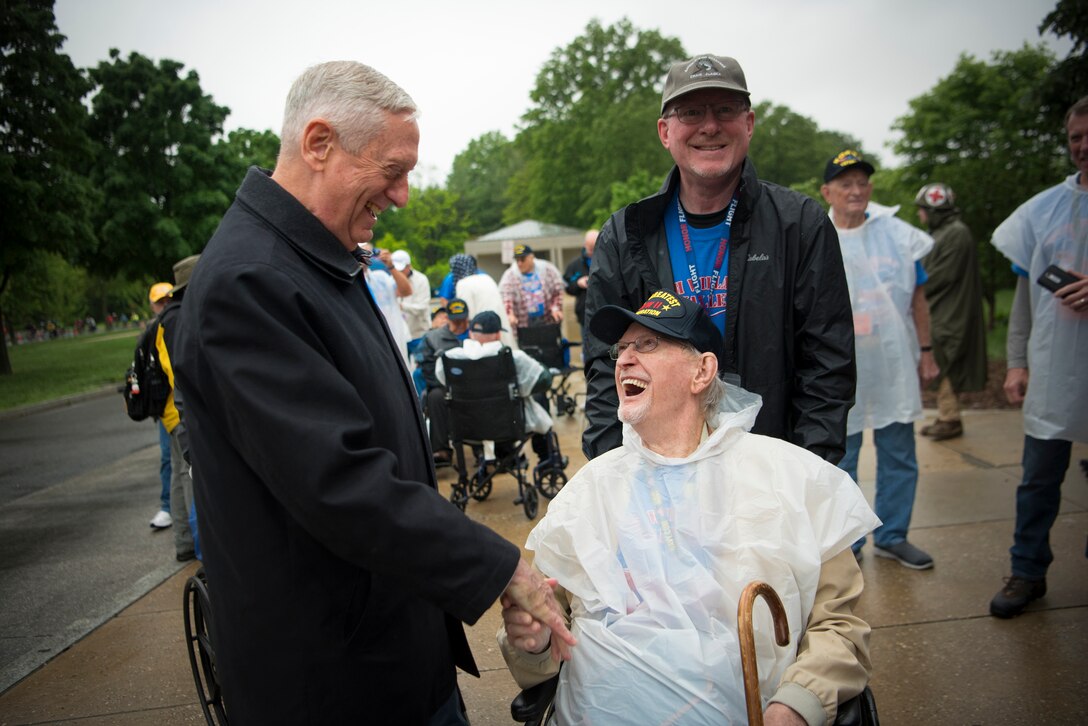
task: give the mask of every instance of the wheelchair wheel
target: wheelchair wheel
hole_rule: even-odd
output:
[[[523,508],[527,518],[531,520],[537,516],[539,500],[537,491],[535,487],[531,486],[526,483],[522,487],[521,495]]]
[[[183,609],[187,650],[201,708],[207,723],[211,726],[224,726],[228,723],[221,690],[217,679],[214,650],[211,640],[209,623],[210,615],[210,601],[204,572],[202,568],[186,582],[183,594]]]
[[[539,475],[536,485],[542,495],[548,499],[552,499],[567,482],[568,478],[564,471],[559,469],[549,469]]]
[[[464,512],[466,508],[468,500],[468,494],[465,486],[459,483],[455,483],[451,488],[450,501],[459,509]]]
[[[490,477],[483,471],[478,471],[473,476],[469,486],[469,492],[471,497],[477,501],[484,501],[490,494],[492,490],[492,477]]]

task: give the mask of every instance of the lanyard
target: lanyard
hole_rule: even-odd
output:
[[[704,295],[702,290],[694,252],[690,237],[683,207],[677,194],[676,201],[678,220],[685,253],[687,258],[690,284],[692,290],[703,307],[708,308],[712,300],[713,293],[717,288],[730,238],[731,224],[739,198],[734,194],[729,206],[724,223],[724,233],[720,241],[714,264],[708,293]]]

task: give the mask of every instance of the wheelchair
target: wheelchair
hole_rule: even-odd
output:
[[[570,366],[570,348],[578,346],[582,343],[568,341],[562,338],[561,327],[559,322],[537,326],[517,329],[518,346],[525,352],[553,372],[553,382],[551,388],[545,394],[547,401],[546,408],[552,411],[553,405],[556,416],[567,415],[573,416],[577,410],[576,394],[572,391],[569,376],[578,369]]]
[[[210,602],[205,572],[202,566],[186,582],[183,593],[183,609],[186,643],[191,668],[202,712],[209,726],[227,726],[228,722],[222,691],[216,675],[216,659],[210,631]]]
[[[503,473],[513,475],[518,485],[518,496],[514,504],[521,504],[527,518],[534,519],[538,512],[540,494],[550,499],[566,483],[565,460],[559,449],[558,438],[553,430],[546,434],[547,454],[533,470],[531,484],[528,479],[528,460],[522,450],[533,434],[525,430],[524,405],[518,389],[517,374],[512,351],[505,347],[496,355],[474,360],[459,358],[451,359],[443,352],[443,366],[446,383],[450,430],[458,479],[452,486],[450,500],[464,512],[469,500],[483,501],[491,494],[493,477]],[[495,441],[496,459],[490,462],[482,453],[483,441]],[[468,444],[476,454],[471,472],[466,460],[465,448]]]

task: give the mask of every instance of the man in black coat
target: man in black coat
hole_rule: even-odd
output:
[[[657,134],[677,164],[657,194],[613,213],[598,236],[588,290],[583,353],[587,383],[586,424],[582,448],[590,459],[621,445],[622,429],[616,415],[617,396],[609,347],[591,334],[593,315],[607,304],[636,310],[654,290],[666,288],[702,304],[724,337],[721,377],[762,396],[763,404],[752,431],[790,441],[834,463],[844,456],[847,412],[853,404],[855,385],[854,338],[850,300],[836,232],[820,205],[803,195],[758,179],[747,153],[755,122],[744,73],[734,58],[705,55],[672,65],[665,81]]]
[[[294,83],[288,97],[276,172],[251,169],[201,258],[185,296],[175,358],[178,380],[186,398],[204,557],[212,606],[211,630],[227,712],[236,724],[464,724],[454,666],[478,675],[461,623],[474,623],[499,596],[528,602],[543,625],[562,626],[550,588],[520,557],[518,547],[464,516],[437,491],[425,427],[410,378],[363,276],[358,244],[369,241],[379,213],[408,202],[408,173],[416,164],[419,137],[413,100],[390,80],[363,64],[335,61],[310,68]]]

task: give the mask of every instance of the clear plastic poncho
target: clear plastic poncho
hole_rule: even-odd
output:
[[[932,249],[934,241],[931,236],[895,217],[897,208],[870,203],[867,212],[869,216],[861,226],[853,229],[837,230],[853,309],[857,374],[855,402],[848,415],[847,434],[852,435],[867,429],[879,429],[896,422],[905,423],[919,419],[922,415],[920,384],[917,372],[920,350],[912,314],[911,301],[917,282],[915,263]]]
[[[646,449],[632,427],[624,425],[624,446],[591,461],[561,490],[525,545],[536,553],[535,565],[571,593],[571,629],[580,642],[561,671],[555,704],[558,724],[744,724],[746,715],[737,626],[737,607],[742,589],[754,579],[768,582],[780,596],[788,616],[791,641],[785,648],[775,645],[772,619],[764,603],[758,601],[754,617],[761,693],[765,705],[795,656],[797,644],[811,611],[822,564],[880,523],[848,475],[806,451],[777,439],[749,434],[760,405],[760,397],[731,385],[714,430],[690,457],[669,460]]]
[[[1025,433],[1035,438],[1088,442],[1088,369],[1084,363],[1088,358],[1088,317],[1071,310],[1050,292],[1035,282],[1049,264],[1088,275],[1088,192],[1078,184],[1075,173],[1062,183],[1040,193],[1022,205],[993,232],[992,241],[995,247],[1020,268],[1028,271],[1032,313],[1032,329],[1028,346],[1029,383],[1023,409]]]

